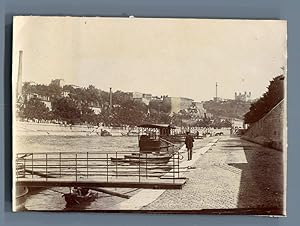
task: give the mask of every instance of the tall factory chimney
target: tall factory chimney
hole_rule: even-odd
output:
[[[22,64],[23,52],[21,49],[19,52],[19,59],[18,70],[17,85],[17,89],[16,93],[17,95],[17,99],[22,93]]]
[[[110,94],[109,99],[110,97],[110,102],[109,107],[111,111],[112,107],[112,88],[110,88]]]
[[[216,100],[218,100],[218,89],[217,91],[218,87],[218,83],[216,81]]]

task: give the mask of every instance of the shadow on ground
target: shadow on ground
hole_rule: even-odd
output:
[[[241,169],[241,176],[238,200],[238,209],[247,209],[256,214],[262,214],[279,215],[283,214],[283,195],[284,191],[283,162],[283,153],[273,149],[263,147],[237,138],[236,142],[243,145],[240,146],[243,147],[247,161],[247,163],[233,163],[228,165]]]

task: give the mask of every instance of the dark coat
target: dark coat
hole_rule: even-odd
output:
[[[186,148],[189,149],[191,149],[193,146],[194,139],[193,138],[191,135],[187,135],[185,139]]]

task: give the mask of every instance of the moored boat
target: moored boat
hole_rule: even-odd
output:
[[[138,132],[133,131],[129,131],[126,133],[121,132],[121,135],[124,136],[135,137],[139,135]]]
[[[97,199],[98,197],[98,193],[96,192],[92,192],[90,191],[85,194],[80,194],[76,192],[72,192],[65,194],[63,194],[63,198],[64,197],[67,204],[67,206],[71,206],[84,204],[88,204],[93,201]]]
[[[106,130],[101,130],[101,134],[100,132],[101,136],[112,136],[112,134]]]
[[[155,158],[150,159],[146,158],[138,159],[140,158],[129,157],[129,158],[124,156],[124,158],[117,158],[111,157],[111,161],[114,163],[118,163],[119,164],[123,163],[134,164],[147,164],[145,163],[152,164],[164,164],[168,163],[171,156],[169,157],[161,158],[153,159]]]
[[[146,160],[151,162],[156,161],[168,162],[171,157],[172,156],[168,154],[166,155],[158,155],[150,154],[148,155],[125,155],[124,158],[127,159]]]
[[[138,126],[139,130],[138,137],[139,149],[139,153],[132,153],[129,155],[125,155],[121,158],[116,158],[112,157],[111,160],[114,163],[121,164],[125,163],[132,164],[143,164],[147,163],[158,164],[167,164],[172,157],[174,153],[175,144],[168,140],[174,133],[175,128],[168,124],[143,124]]]
[[[23,186],[16,186],[16,192],[15,190],[16,196],[14,204],[14,210],[16,211],[23,210],[25,208],[25,204],[28,192],[29,192],[28,188]]]
[[[156,152],[154,153],[169,152],[169,147],[170,149],[175,146],[174,145],[169,139],[169,138],[174,137],[176,128],[168,124],[142,124],[138,126],[139,130],[139,137],[138,135],[140,153],[151,153]]]

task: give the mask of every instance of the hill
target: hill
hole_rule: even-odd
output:
[[[249,102],[234,100],[227,100],[219,101],[212,100],[204,102],[203,107],[206,109],[207,113],[211,113],[214,117],[219,118],[225,117],[226,118],[234,118],[243,119],[244,116],[249,110],[251,103]]]

